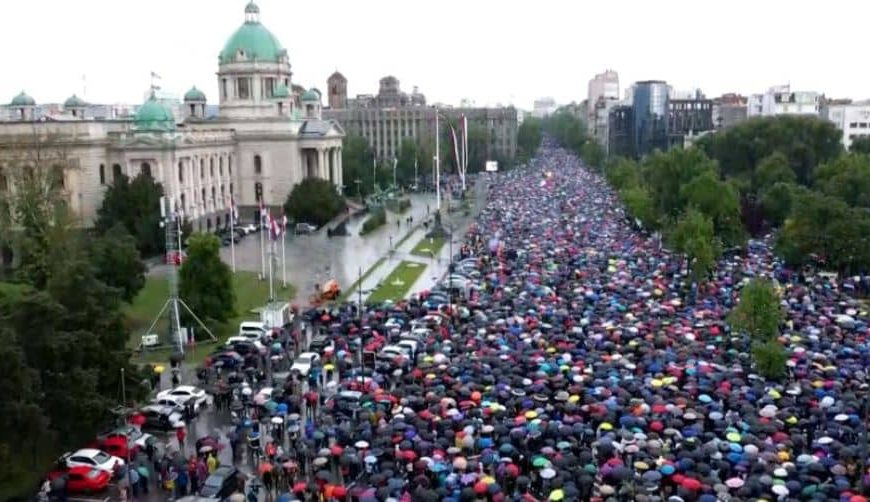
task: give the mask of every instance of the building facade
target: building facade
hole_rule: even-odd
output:
[[[667,83],[663,81],[650,80],[635,83],[633,95],[634,145],[636,156],[641,157],[651,153],[655,150],[667,150],[669,143],[669,89]]]
[[[748,100],[747,113],[748,117],[759,116],[794,115],[813,115],[818,116],[820,112],[821,94],[814,91],[792,91],[790,85],[772,86],[764,94],[752,94]]]
[[[713,99],[713,107],[712,116],[714,125],[718,129],[726,129],[747,120],[747,108],[748,102],[747,98],[741,95],[733,93],[728,93]]]
[[[533,106],[532,116],[536,118],[543,118],[555,112],[558,107],[555,101],[552,97],[543,97],[534,101]]]
[[[608,126],[608,136],[607,147],[608,155],[635,158],[634,109],[629,105],[617,105],[612,107],[609,113]]]
[[[607,70],[603,72],[595,75],[588,83],[587,101],[588,105],[587,113],[585,120],[589,129],[590,133],[598,137],[595,133],[597,123],[607,123],[608,111],[608,106],[598,102],[601,101],[617,101],[619,98],[619,83],[618,72],[611,70]],[[603,137],[606,138],[606,132]]]
[[[712,100],[706,99],[700,91],[696,91],[693,97],[680,99],[668,99],[668,130],[670,146],[687,147],[685,140],[714,129],[713,116],[712,117],[713,105]]]
[[[218,71],[219,106],[217,116],[209,117],[206,95],[194,86],[175,110],[162,101],[154,89],[132,117],[116,118],[97,117],[88,113],[89,105],[73,95],[55,116],[37,116],[37,103],[23,92],[7,105],[7,120],[0,123],[0,175],[9,178],[10,170],[21,168],[22,156],[41,138],[52,138],[45,148],[62,149],[69,161],[62,178],[72,208],[86,225],[94,220],[106,188],[120,175],[131,177],[144,173],[160,182],[176,213],[192,222],[195,229],[208,230],[228,224],[230,204],[233,200],[244,217],[258,217],[260,201],[268,206],[280,206],[297,183],[310,176],[326,179],[342,190],[341,150],[344,133],[339,124],[322,118],[320,93],[314,90],[302,91],[292,84],[289,58],[276,37],[259,22],[259,8],[252,2],[245,7],[245,19],[220,52]]]
[[[398,157],[402,141],[409,139],[418,141],[424,138],[434,138],[436,112],[457,123],[463,115],[467,118],[470,127],[475,126],[485,129],[489,138],[489,156],[511,159],[516,155],[516,138],[518,127],[518,112],[514,107],[491,108],[461,108],[427,106],[425,96],[415,87],[411,94],[401,91],[400,81],[391,75],[380,79],[378,95],[357,95],[355,99],[346,96],[346,79],[343,86],[335,89],[344,89],[344,95],[329,98],[337,105],[344,102],[345,108],[330,108],[324,111],[325,117],[340,124],[347,133],[357,135],[366,139],[378,159],[390,159]],[[328,83],[331,94],[333,88],[335,73]]]
[[[847,150],[851,148],[852,141],[860,137],[866,137],[870,136],[870,101],[863,101],[859,102],[837,102],[823,103],[821,110],[821,116],[830,121],[842,132],[842,144]]]

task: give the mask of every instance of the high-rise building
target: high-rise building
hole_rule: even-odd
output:
[[[662,150],[667,150],[669,143],[668,125],[669,109],[669,89],[666,82],[655,80],[635,82],[633,96],[634,146],[636,155],[641,157],[650,153],[657,149]]]
[[[852,141],[859,137],[866,137],[870,136],[870,100],[852,103],[851,100],[832,100],[823,102],[821,109],[821,116],[830,121],[842,132],[842,144],[847,149],[851,148]]]
[[[609,69],[601,73],[595,75],[588,83],[588,89],[587,100],[588,104],[587,115],[585,119],[590,131],[594,134],[595,126],[600,117],[596,114],[598,110],[602,110],[603,115],[601,119],[605,124],[607,120],[607,105],[599,106],[599,100],[608,101],[615,101],[619,99],[619,80],[617,72]]]
[[[668,102],[668,126],[669,142],[671,146],[686,146],[686,138],[692,139],[697,136],[713,130],[714,126],[712,115],[713,102],[702,94],[700,90],[696,90],[693,94],[678,94],[679,98],[670,98]]]
[[[358,135],[366,139],[377,157],[382,160],[398,157],[402,141],[408,139],[434,138],[436,110],[456,123],[463,114],[467,119],[470,127],[475,126],[487,131],[489,156],[511,159],[515,156],[518,125],[517,110],[513,107],[480,108],[472,107],[435,107],[426,105],[426,98],[415,86],[410,94],[403,92],[397,77],[387,76],[379,80],[379,90],[377,95],[358,95],[352,99],[345,98],[345,108],[334,107],[323,111],[324,116],[340,123],[348,134]]]
[[[534,101],[532,116],[538,118],[543,118],[555,112],[557,108],[557,105],[555,101],[552,97],[543,97]]]
[[[608,155],[615,156],[619,156],[631,158],[635,157],[635,143],[634,126],[633,107],[629,105],[617,105],[612,107],[609,112],[608,127],[608,138],[607,147]]]
[[[747,116],[804,115],[819,115],[820,110],[821,94],[815,91],[792,91],[789,85],[772,86],[764,94],[754,94],[749,97],[747,112]]]

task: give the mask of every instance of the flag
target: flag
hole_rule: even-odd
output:
[[[453,142],[455,159],[458,173],[461,169],[461,164],[459,156],[459,151],[457,137],[455,129],[452,124],[449,124]]]
[[[282,220],[281,218],[282,233],[286,233],[287,226],[288,222],[288,219],[285,212],[282,211]]]
[[[234,223],[238,221],[238,209],[236,205],[235,204],[234,198],[230,197],[230,212],[232,220]]]
[[[260,203],[260,220],[261,228],[267,228],[269,223],[269,213],[261,198]]]
[[[281,227],[278,220],[273,218],[269,214],[269,223],[271,231],[271,236],[272,240],[278,240],[281,235],[282,235],[281,231]]]

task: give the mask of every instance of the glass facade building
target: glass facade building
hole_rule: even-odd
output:
[[[646,155],[657,149],[664,151],[668,149],[669,143],[668,124],[669,102],[669,92],[668,85],[663,81],[642,81],[635,84],[632,106],[633,110],[635,154],[639,157]]]

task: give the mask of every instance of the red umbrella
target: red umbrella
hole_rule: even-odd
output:
[[[304,492],[307,488],[307,484],[304,482],[298,482],[293,485],[293,492],[296,493],[300,493]]]
[[[475,493],[479,495],[483,495],[487,493],[488,487],[486,483],[482,480],[476,482],[473,488]]]
[[[505,472],[512,477],[518,477],[520,473],[520,469],[517,465],[513,464],[507,464],[509,465],[505,466]]]
[[[692,478],[687,478],[682,480],[681,486],[685,489],[693,491],[701,490],[702,484],[699,480]]]
[[[341,456],[344,450],[343,449],[341,445],[335,444],[330,448],[330,450],[332,455],[335,456]]]
[[[348,492],[347,488],[341,485],[337,485],[339,486],[334,486],[333,491],[332,493],[333,497],[340,499],[346,497]]]

